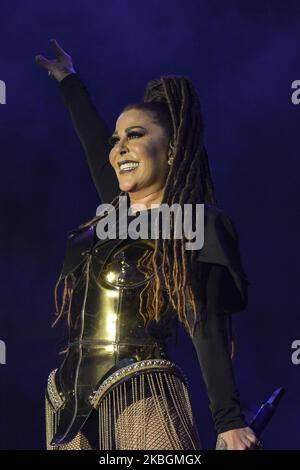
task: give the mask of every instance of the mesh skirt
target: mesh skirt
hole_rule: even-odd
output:
[[[51,449],[68,450],[85,450],[89,449],[112,450],[186,450],[201,449],[200,441],[193,415],[189,397],[187,382],[181,370],[173,363],[166,360],[152,359],[145,361],[137,362],[110,375],[105,381],[94,393],[90,400],[94,410],[80,431],[71,442]],[[46,401],[47,423],[52,422],[54,432],[59,415],[59,411],[53,413],[50,403]],[[48,449],[53,433],[48,431]]]

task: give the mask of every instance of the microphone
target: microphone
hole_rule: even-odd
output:
[[[281,399],[285,393],[285,389],[282,387],[280,387],[275,390],[267,401],[261,406],[256,414],[250,423],[249,426],[254,432],[257,438],[259,438],[263,432],[273,416]]]

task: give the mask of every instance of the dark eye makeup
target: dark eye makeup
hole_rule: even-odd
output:
[[[136,137],[138,138],[143,136],[145,134],[135,131],[130,131],[132,132],[128,132],[127,137],[129,138]],[[108,142],[111,147],[115,146],[116,144],[119,140],[119,138],[115,136],[111,136],[108,138]]]

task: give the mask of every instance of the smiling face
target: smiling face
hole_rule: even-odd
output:
[[[129,109],[121,114],[117,120],[116,125],[116,129],[111,139],[113,146],[110,152],[109,158],[110,162],[116,173],[119,183],[120,190],[126,192],[136,200],[146,198],[156,194],[163,190],[170,167],[167,162],[168,156],[168,151],[169,137],[163,127],[154,121],[153,116],[151,112],[139,109]]]

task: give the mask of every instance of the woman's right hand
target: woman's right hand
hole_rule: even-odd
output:
[[[60,46],[54,38],[50,42],[55,54],[56,59],[50,60],[41,55],[37,55],[35,58],[36,63],[48,71],[48,75],[54,77],[60,83],[64,78],[72,73],[76,73],[73,65],[71,56],[66,53]]]

